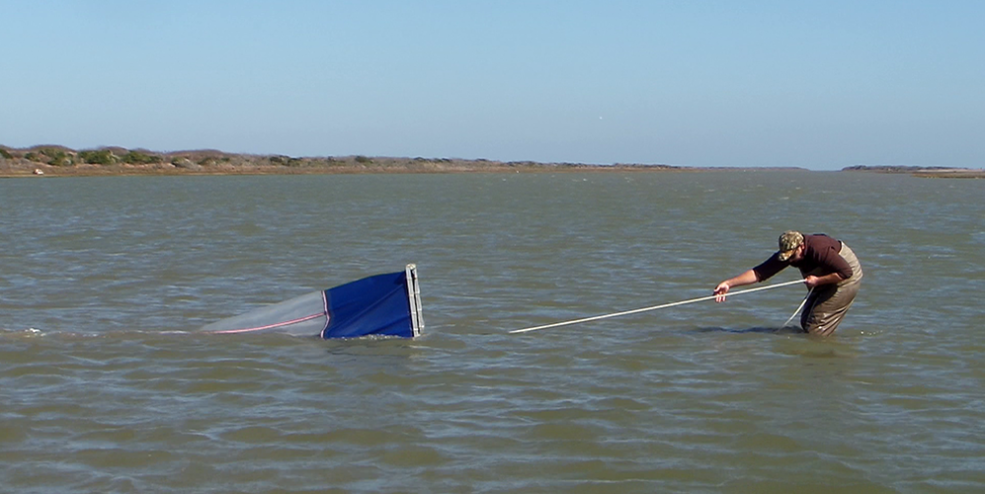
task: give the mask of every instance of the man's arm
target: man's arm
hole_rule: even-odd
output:
[[[821,276],[808,275],[808,276],[804,278],[806,287],[813,288],[815,287],[828,284],[837,283],[845,279],[838,272],[834,272],[827,275]]]
[[[726,300],[726,295],[731,287],[747,285],[760,281],[758,276],[754,270],[750,269],[743,273],[727,280],[723,281],[717,285],[714,291],[714,295],[716,295],[716,302],[722,302]]]

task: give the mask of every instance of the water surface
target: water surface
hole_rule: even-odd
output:
[[[610,173],[208,177],[35,178],[0,180],[0,483],[13,492],[854,492],[980,492],[985,489],[985,348],[980,297],[985,290],[985,182],[839,172]],[[796,285],[735,297],[724,304],[702,303],[521,335],[507,334],[512,329],[706,296],[717,283],[770,256],[778,233],[791,228],[832,234],[853,246],[867,274],[859,298],[834,338],[816,340],[778,329],[800,302],[805,291]],[[207,335],[195,329],[219,318],[373,274],[400,270],[411,261],[419,266],[427,327],[423,338],[328,341],[279,335]],[[793,271],[777,275],[776,282],[796,279]]]

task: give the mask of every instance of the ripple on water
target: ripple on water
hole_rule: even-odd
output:
[[[247,177],[157,177],[4,181],[0,195],[0,265],[0,441],[0,477],[12,492],[978,492],[985,486],[982,384],[985,380],[978,294],[983,285],[981,181],[929,181],[894,175],[718,172],[710,173]],[[778,328],[803,298],[803,290],[777,289],[720,304],[702,303],[519,335],[506,333],[513,329],[706,296],[717,281],[747,269],[770,254],[775,234],[794,225],[838,235],[852,245],[867,270],[861,294],[835,338],[820,341]],[[418,263],[428,327],[423,338],[327,341],[278,335],[202,335],[195,329],[221,317],[407,264]]]

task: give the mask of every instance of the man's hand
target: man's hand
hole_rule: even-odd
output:
[[[723,281],[715,288],[714,293],[716,302],[720,303],[726,301],[726,295],[730,288],[729,284],[725,281]]]
[[[804,278],[805,285],[809,288],[814,288],[822,285],[841,282],[843,278],[837,273],[832,273],[827,275],[819,277],[813,275],[809,275]]]

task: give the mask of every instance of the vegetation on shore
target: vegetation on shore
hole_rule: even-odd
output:
[[[896,166],[870,166],[861,165],[843,168],[843,171],[858,171],[882,173],[904,173],[923,178],[985,178],[985,169],[954,168],[946,167]]]
[[[0,145],[0,176],[52,175],[57,176],[118,175],[159,175],[286,174],[351,173],[406,173],[583,171],[708,171],[722,168],[704,168],[655,164],[626,164],[598,165],[571,163],[505,162],[477,159],[367,157],[363,156],[328,157],[293,157],[281,155],[259,155],[228,153],[216,150],[202,150],[163,152],[117,147],[78,150],[56,145],[42,145],[19,149]],[[985,178],[985,169],[902,166],[851,166],[842,170],[883,173],[906,173],[921,177],[952,178]],[[769,170],[804,170],[799,168],[769,168]]]
[[[689,168],[664,165],[629,164],[593,165],[569,163],[505,162],[477,159],[367,157],[363,156],[328,157],[293,157],[281,155],[257,155],[230,153],[214,150],[162,152],[114,147],[80,150],[54,145],[42,145],[23,149],[0,146],[0,175],[11,176],[36,174],[51,175],[204,174],[294,174],[317,173],[414,173],[522,171],[593,170],[684,170]]]

